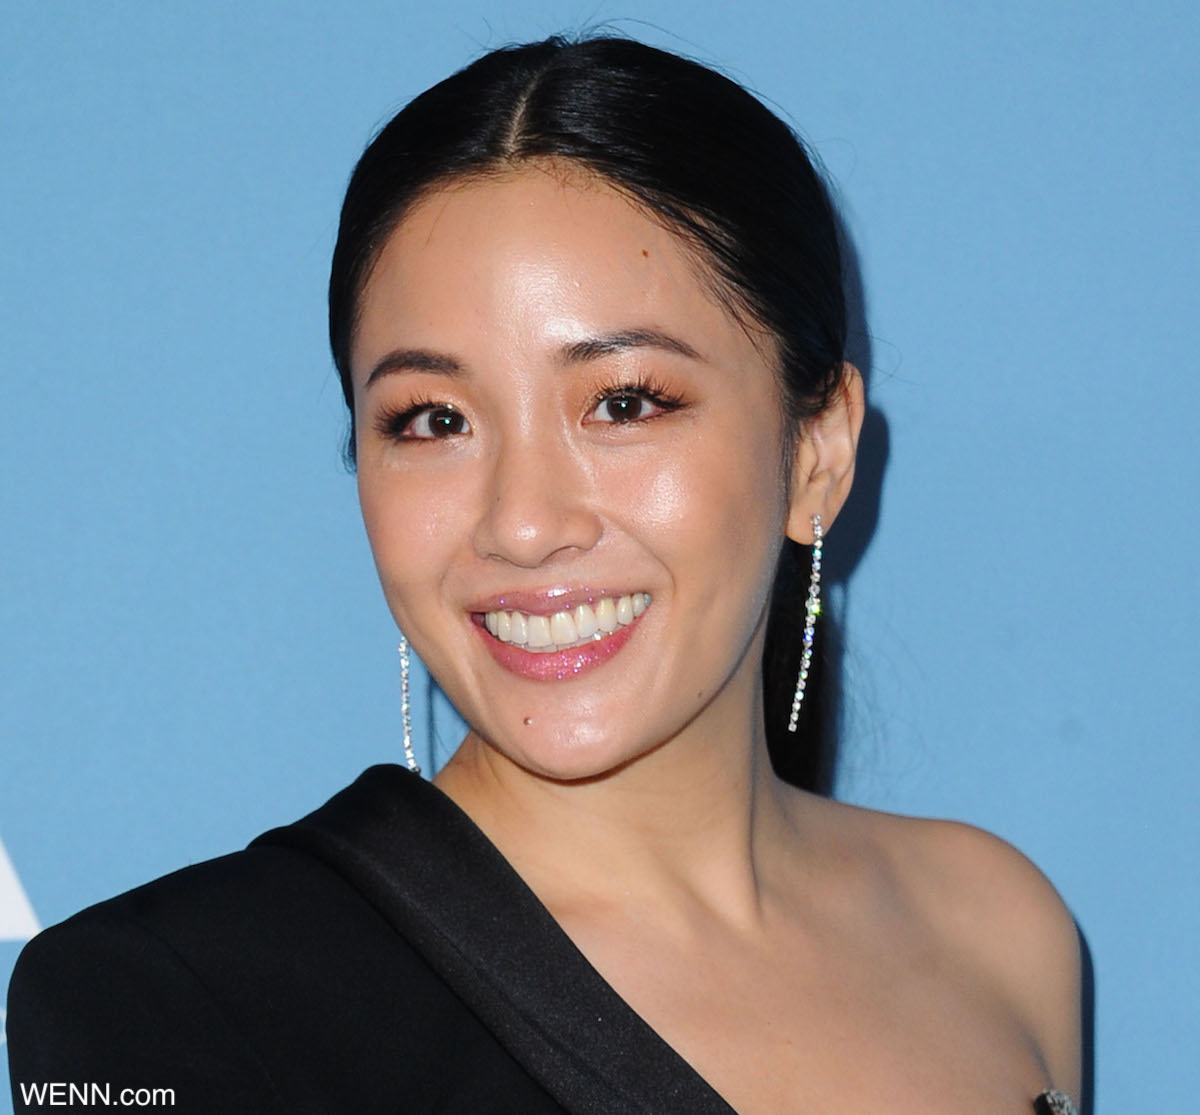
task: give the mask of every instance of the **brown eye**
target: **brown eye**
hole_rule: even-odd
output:
[[[655,389],[648,385],[621,385],[602,391],[595,399],[589,420],[607,424],[627,424],[649,420],[662,414],[679,409],[684,404],[677,395]]]
[[[415,436],[446,437],[466,432],[468,426],[464,416],[449,407],[437,407],[429,410],[418,416],[414,423],[414,427],[423,427],[428,430],[427,434],[414,432]]]
[[[630,393],[622,393],[609,396],[600,403],[595,413],[599,421],[618,423],[633,421],[645,417],[650,405],[648,400],[641,395]]]
[[[425,404],[414,408],[388,422],[389,433],[398,440],[426,440],[445,439],[470,432],[470,425],[462,414],[450,406],[442,404]]]

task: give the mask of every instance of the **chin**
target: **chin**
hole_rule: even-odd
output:
[[[508,759],[525,770],[540,777],[559,782],[578,782],[602,779],[626,767],[654,748],[652,743],[632,740],[618,732],[610,731],[602,734],[595,731],[594,725],[582,731],[578,725],[556,729],[552,726],[533,723],[509,734],[502,744],[494,745]]]

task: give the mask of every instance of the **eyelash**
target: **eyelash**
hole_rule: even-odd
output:
[[[406,430],[422,412],[433,409],[454,410],[447,403],[437,401],[429,397],[422,397],[415,400],[407,407],[402,410],[395,408],[388,408],[381,411],[375,422],[376,429],[383,436],[394,441],[417,441],[434,439],[416,438],[406,435]]]
[[[613,419],[606,421],[605,425],[638,425],[683,407],[685,403],[681,395],[652,377],[640,377],[633,381],[615,380],[601,386],[592,397],[588,411],[589,416],[606,402],[618,398],[634,398],[643,400],[657,408],[660,413],[620,421]],[[424,411],[441,409],[459,414],[452,405],[422,396],[403,409],[384,409],[376,418],[375,427],[382,436],[395,441],[420,441],[441,439],[412,437],[405,432]]]
[[[411,439],[404,437],[404,431],[417,415],[431,407],[445,406],[445,403],[438,403],[429,398],[419,398],[402,410],[396,407],[386,407],[378,413],[374,422],[375,429],[386,438],[399,442]]]
[[[606,401],[621,397],[642,399],[658,408],[661,413],[669,413],[685,406],[683,397],[659,380],[647,376],[638,378],[631,382],[615,380],[601,386],[593,396],[588,413],[592,414]],[[619,425],[637,425],[661,416],[656,414],[619,422],[615,420],[604,424]]]

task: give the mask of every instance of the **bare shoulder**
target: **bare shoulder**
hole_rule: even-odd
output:
[[[1000,837],[961,822],[920,819],[872,812],[868,815],[900,885],[920,915],[954,952],[963,957],[1013,1005],[1037,1043],[1054,1084],[1078,1096],[1080,1075],[1081,1013],[1081,959],[1078,932],[1071,914],[1051,882],[1025,855]]]

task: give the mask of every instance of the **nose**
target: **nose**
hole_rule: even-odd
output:
[[[496,448],[481,514],[472,538],[476,552],[483,558],[498,558],[521,567],[536,568],[572,552],[586,552],[598,543],[604,526],[592,503],[592,486],[585,465],[569,444],[559,444],[530,430]]]

